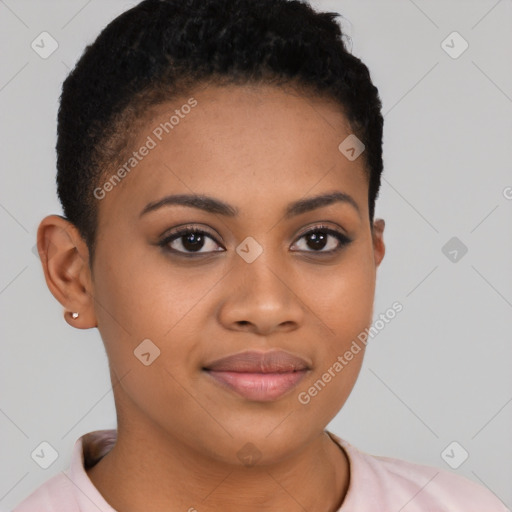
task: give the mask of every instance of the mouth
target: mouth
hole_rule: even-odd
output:
[[[248,351],[219,359],[208,364],[201,369],[225,390],[230,390],[249,400],[261,402],[265,402],[277,400],[293,389],[305,376],[311,369],[310,365],[303,359],[284,351],[276,351],[264,352]]]

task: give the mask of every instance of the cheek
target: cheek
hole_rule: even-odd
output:
[[[325,289],[329,291],[321,296],[318,292],[309,295],[309,299],[314,308],[315,315],[323,319],[321,335],[315,348],[316,364],[314,371],[298,390],[297,401],[304,409],[304,413],[315,419],[320,424],[328,424],[344,405],[356,382],[362,365],[366,346],[359,337],[371,323],[373,307],[374,288],[369,279],[368,272],[358,264],[353,270],[348,266],[342,274],[327,281]]]
[[[147,247],[140,251],[132,249],[126,251],[125,256],[116,258],[113,254],[109,256],[111,263],[101,263],[108,260],[98,258],[98,267],[95,273],[95,296],[98,316],[105,321],[101,322],[105,329],[112,327],[115,332],[124,337],[128,335],[134,338],[154,337],[159,338],[163,337],[181,321],[204,297],[207,292],[219,278],[219,272],[208,270],[204,267],[175,263],[166,260],[164,256],[157,254],[157,249]]]
[[[347,252],[340,264],[317,269],[313,272],[307,273],[301,278],[303,294],[312,313],[321,320],[326,334],[332,336],[333,344],[328,344],[341,350],[346,342],[370,324],[372,319],[375,285],[375,267],[373,263],[371,250],[362,243]]]
[[[317,363],[314,374],[300,387],[302,401],[298,400],[312,415],[327,423],[336,415],[347,399],[355,384],[361,368],[366,346],[358,337],[372,323],[373,306],[375,287],[375,270],[371,246],[361,244],[350,252],[339,266],[333,267],[333,271],[328,274],[317,275],[314,287],[310,283],[306,296],[315,316],[322,319],[322,342],[316,346]]]
[[[117,264],[98,264],[95,274],[95,299],[98,327],[106,349],[111,369],[120,381],[118,395],[126,395],[149,417],[160,417],[165,421],[171,421],[176,410],[193,410],[197,406],[186,391],[190,357],[197,349],[189,342],[198,338],[190,329],[190,323],[198,325],[197,315],[194,309],[207,289],[205,283],[194,284],[189,281],[187,273],[148,259],[147,255],[135,255],[120,259],[112,258]],[[173,404],[167,410],[164,404]]]
[[[122,384],[136,402],[157,405],[159,400],[169,401],[169,393],[178,403],[187,398],[178,382],[187,382],[201,358],[201,342],[206,312],[204,308],[208,301],[208,291],[214,287],[226,270],[206,271],[204,267],[189,267],[174,265],[159,256],[148,255],[146,250],[146,254],[127,251],[124,258],[111,258],[116,264],[99,264],[95,273],[95,300],[98,325],[108,356],[110,364],[118,377],[127,375]],[[150,352],[149,360],[157,356],[148,367],[136,356]]]

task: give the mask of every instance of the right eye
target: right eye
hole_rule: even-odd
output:
[[[170,252],[187,255],[202,254],[206,254],[214,252],[219,252],[219,249],[200,251],[206,246],[211,248],[219,245],[210,233],[198,228],[192,227],[185,227],[170,233],[164,239],[157,244]],[[208,240],[211,242],[208,244]],[[220,250],[224,250],[222,247]]]

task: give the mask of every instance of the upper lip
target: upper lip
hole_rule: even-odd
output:
[[[250,351],[246,351],[218,359],[204,366],[204,369],[212,371],[225,371],[255,373],[281,373],[305,370],[310,368],[309,364],[303,359],[288,352],[281,350],[275,350],[266,352]]]

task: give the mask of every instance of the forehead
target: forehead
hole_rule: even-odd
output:
[[[205,86],[169,103],[162,104],[153,109],[151,115],[138,131],[135,144],[129,149],[124,166],[123,176],[100,203],[104,213],[115,214],[127,208],[141,210],[145,204],[169,193],[195,193],[213,195],[239,207],[240,211],[251,206],[288,201],[336,188],[355,197],[362,210],[366,207],[367,183],[362,156],[351,162],[337,147],[351,134],[350,127],[339,105],[333,101],[303,94],[290,87],[284,88],[256,85]]]

